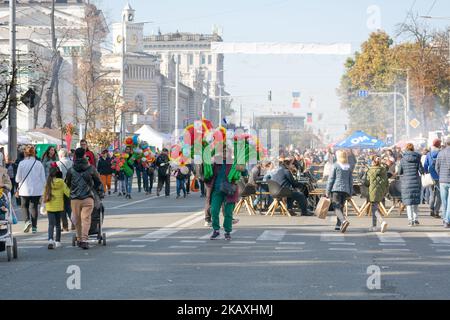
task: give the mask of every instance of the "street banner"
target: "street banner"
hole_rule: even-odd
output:
[[[307,113],[307,123],[313,123],[313,114],[311,113]]]

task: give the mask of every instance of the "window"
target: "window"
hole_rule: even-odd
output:
[[[189,54],[189,65],[193,65],[194,59],[193,54]]]
[[[212,55],[208,55],[208,64],[211,65],[212,63]]]
[[[201,57],[201,64],[206,64],[205,55],[202,54]]]

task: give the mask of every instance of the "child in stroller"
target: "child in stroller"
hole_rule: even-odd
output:
[[[17,242],[12,233],[12,225],[18,222],[17,221],[14,212],[10,206],[11,201],[10,192],[6,188],[0,187],[0,252],[7,251],[7,257],[10,262],[12,258],[17,259],[18,255],[17,250]]]

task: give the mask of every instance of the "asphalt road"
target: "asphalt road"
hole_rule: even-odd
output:
[[[112,195],[105,200],[107,214],[104,227],[107,233],[107,246],[100,246],[93,242],[90,250],[86,251],[71,246],[71,233],[63,234],[63,247],[52,251],[48,250],[46,234],[47,222],[45,218],[39,220],[39,234],[22,234],[23,222],[14,227],[19,244],[19,260],[7,262],[5,253],[0,253],[0,278],[3,292],[9,293],[1,299],[237,299],[448,299],[450,295],[450,231],[443,229],[440,221],[426,216],[424,208],[420,226],[408,229],[406,216],[399,217],[397,213],[388,218],[389,230],[385,235],[367,231],[371,220],[367,217],[359,218],[351,214],[351,224],[345,236],[333,230],[333,218],[321,221],[315,217],[284,217],[248,216],[243,210],[229,243],[224,240],[209,241],[210,229],[203,226],[202,201],[198,194],[192,194],[186,199],[165,198],[135,194],[131,201]],[[73,275],[67,272],[71,266],[80,269],[79,290],[67,285]],[[368,268],[380,268],[380,277],[371,278],[372,290],[368,288]]]

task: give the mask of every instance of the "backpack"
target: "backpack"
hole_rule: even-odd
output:
[[[431,153],[429,154],[431,161],[431,162],[428,167],[428,172],[434,176],[438,176],[438,174],[436,170],[436,163],[439,152],[436,156],[437,157],[432,157]]]

